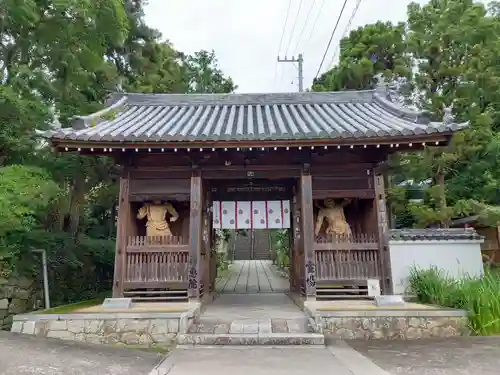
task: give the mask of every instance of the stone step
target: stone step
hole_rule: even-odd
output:
[[[317,333],[279,333],[257,334],[203,334],[199,333],[191,334],[181,334],[177,336],[177,343],[180,345],[194,346],[213,345],[280,345],[324,345],[324,335]]]

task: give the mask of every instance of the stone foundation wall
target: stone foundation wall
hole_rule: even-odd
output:
[[[323,312],[317,313],[315,320],[325,335],[338,339],[404,339],[409,340],[434,337],[439,338],[465,335],[469,333],[467,325],[468,321],[465,311],[436,310],[417,312],[405,310],[407,311],[351,311]]]
[[[175,313],[85,313],[54,315],[25,315],[15,316],[11,331],[24,334],[34,335],[40,337],[55,338],[96,344],[135,345],[147,346],[155,344],[171,344],[176,338],[179,333],[186,333],[192,323],[197,313],[197,308],[190,311]]]
[[[10,330],[14,315],[21,314],[35,310],[41,306],[41,292],[36,290],[34,281],[24,277],[11,277],[7,279],[0,277],[0,330]]]

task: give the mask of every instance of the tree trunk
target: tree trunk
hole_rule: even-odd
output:
[[[437,177],[437,184],[439,187],[438,204],[442,214],[446,211],[447,205],[446,199],[446,195],[445,178],[444,173],[440,172]],[[448,228],[449,226],[449,222],[451,218],[445,217],[442,216],[441,222],[441,226],[444,228]]]
[[[81,206],[84,200],[85,192],[85,179],[83,175],[79,174],[75,180],[72,189],[70,196],[69,222],[69,231],[71,235],[76,237],[79,228],[80,214]]]

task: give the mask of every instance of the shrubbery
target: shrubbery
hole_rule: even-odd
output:
[[[462,280],[455,280],[436,268],[426,270],[412,269],[409,280],[412,293],[414,293],[418,301],[422,303],[467,310],[469,314],[469,324],[472,331],[478,335],[496,335],[500,334],[500,273],[492,270],[487,270],[485,274],[482,278],[478,278],[468,277]]]

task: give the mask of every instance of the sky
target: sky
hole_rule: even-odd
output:
[[[303,53],[304,65],[304,88],[310,87],[313,79],[316,75],[344,1],[340,0],[149,0],[145,13],[146,23],[161,32],[164,38],[172,42],[175,48],[186,53],[192,53],[199,50],[214,50],[219,61],[219,68],[227,75],[231,76],[238,86],[237,93],[292,92],[298,90],[298,72],[296,63],[277,63],[277,56],[290,58],[299,53]],[[397,22],[406,20],[406,8],[411,0],[362,0],[350,24],[349,21],[358,1],[348,0],[335,34],[319,74],[332,67],[336,61],[339,40],[351,30],[366,24],[374,23],[379,20]],[[289,3],[291,4],[286,27],[284,27]],[[418,0],[420,4],[426,0]]]

